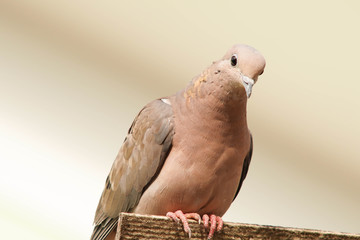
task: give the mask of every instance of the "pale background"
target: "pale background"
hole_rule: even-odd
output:
[[[262,52],[267,61],[267,67],[254,88],[248,105],[248,116],[255,143],[254,155],[248,176],[238,197],[224,217],[227,221],[311,228],[360,233],[360,80],[359,76],[360,36],[360,1],[252,1],[248,3],[237,1],[222,1],[216,4],[205,1],[95,1],[26,1],[0,0],[0,226],[3,239],[88,239],[91,233],[93,216],[108,172],[133,118],[144,104],[156,98],[173,94],[215,60],[219,59],[235,43],[247,43]]]

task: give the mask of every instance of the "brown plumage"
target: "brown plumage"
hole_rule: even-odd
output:
[[[252,155],[252,138],[247,125],[246,112],[247,98],[251,95],[252,86],[263,72],[265,65],[265,61],[261,54],[251,47],[244,45],[234,45],[222,59],[214,63],[197,77],[192,80],[186,88],[167,98],[155,100],[144,107],[135,119],[114,162],[106,182],[96,213],[94,222],[95,226],[91,239],[105,239],[108,234],[116,228],[117,219],[120,212],[130,212],[159,215],[167,215],[175,219],[179,217],[183,222],[185,231],[190,232],[182,218],[184,215],[174,211],[181,210],[185,213],[194,213],[202,215],[205,222],[209,214],[211,219],[216,219],[214,227],[212,221],[209,237],[211,237],[217,222],[219,231],[222,223],[221,216],[225,213],[236,196],[246,176]],[[197,218],[196,215],[188,215],[184,218]]]

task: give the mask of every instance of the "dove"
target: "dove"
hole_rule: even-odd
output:
[[[223,224],[222,217],[238,194],[248,171],[253,151],[253,139],[247,124],[247,100],[251,95],[253,86],[263,72],[266,64],[263,55],[252,47],[244,44],[236,44],[219,60],[214,62],[197,76],[183,89],[170,97],[156,99],[145,106],[135,118],[128,132],[108,175],[95,215],[93,232],[91,238],[93,240],[114,239],[119,215],[122,212],[167,216],[177,222],[181,222],[186,233],[191,237],[191,230],[188,224],[188,219],[194,219],[202,223],[209,232],[208,239],[212,238],[216,231],[221,231]]]

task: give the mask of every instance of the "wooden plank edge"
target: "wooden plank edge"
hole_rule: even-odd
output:
[[[226,222],[222,231],[216,233],[213,239],[250,239],[254,240],[263,239],[289,239],[298,240],[303,239],[342,240],[360,240],[360,235],[356,234],[318,230],[309,229],[293,228],[265,225],[238,223]],[[189,236],[184,231],[181,224],[176,223],[164,216],[143,215],[130,213],[120,213],[116,237],[115,240],[130,239],[189,239]],[[192,231],[191,235],[191,239],[207,239],[207,235],[208,233],[204,227],[193,220],[189,220],[189,225]]]

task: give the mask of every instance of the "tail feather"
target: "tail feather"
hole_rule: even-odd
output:
[[[111,232],[117,225],[118,221],[118,218],[109,218],[105,220],[104,219],[103,223],[99,224],[95,226],[91,237],[90,240],[104,240]]]

